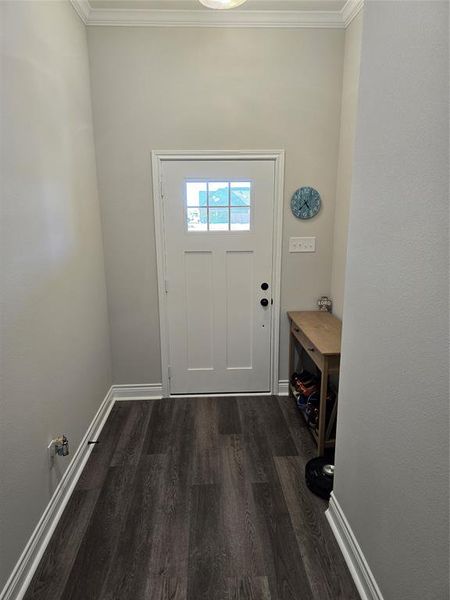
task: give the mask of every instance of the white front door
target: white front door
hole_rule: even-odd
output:
[[[170,394],[246,392],[270,392],[272,295],[272,260],[275,164],[269,160],[171,160],[162,162],[162,184],[168,333],[169,337]]]

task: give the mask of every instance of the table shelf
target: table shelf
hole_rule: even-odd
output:
[[[336,373],[338,379],[340,358],[341,322],[335,317],[328,313],[317,311],[297,311],[288,313],[290,325],[289,376],[290,380],[295,370],[302,370],[307,359],[320,374],[320,395],[318,424],[316,428],[308,427],[318,447],[318,455],[322,456],[327,448],[333,448],[335,444],[335,439],[331,437],[336,424],[338,396],[338,389],[336,389],[335,401],[327,423],[326,416],[326,407],[328,391],[334,386],[330,386],[329,379],[330,374]],[[296,400],[298,395],[294,387],[289,382],[289,396]],[[299,409],[305,419],[305,413]],[[296,369],[296,361],[299,366]]]

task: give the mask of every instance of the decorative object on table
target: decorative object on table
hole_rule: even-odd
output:
[[[297,189],[293,195],[291,201],[291,210],[294,216],[300,219],[305,220],[309,219],[317,215],[321,207],[321,198],[318,191],[311,187],[302,187]]]
[[[318,299],[317,303],[319,310],[319,311],[328,312],[332,313],[332,300],[330,299],[326,296],[322,296],[322,297]]]

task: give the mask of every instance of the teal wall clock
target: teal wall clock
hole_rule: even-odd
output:
[[[321,207],[321,198],[318,191],[311,187],[302,187],[297,189],[291,200],[291,210],[294,216],[303,220],[309,219],[317,215]]]

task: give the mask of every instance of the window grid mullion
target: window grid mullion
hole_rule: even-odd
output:
[[[231,190],[230,192],[231,186],[229,181],[227,182],[228,184],[228,231],[232,230],[231,229],[231,205],[230,207],[231,201]]]
[[[247,209],[249,221],[251,220],[251,200],[248,205],[233,205],[231,201],[231,181],[227,181],[227,189],[228,199],[227,206],[222,208],[227,208],[228,214],[228,222],[227,231],[231,231],[231,209]],[[206,223],[207,227],[206,231],[216,231],[211,229],[211,208],[209,200],[210,196],[210,181],[206,181],[206,190],[207,194],[206,199],[206,206],[204,207],[199,204],[194,207],[189,208],[198,208],[200,216],[203,208],[207,209],[206,210],[206,216],[207,218]],[[221,207],[217,207],[220,214]]]
[[[209,182],[207,182],[207,206],[206,204],[207,212],[207,231],[210,231],[209,222],[210,221],[209,214]]]

